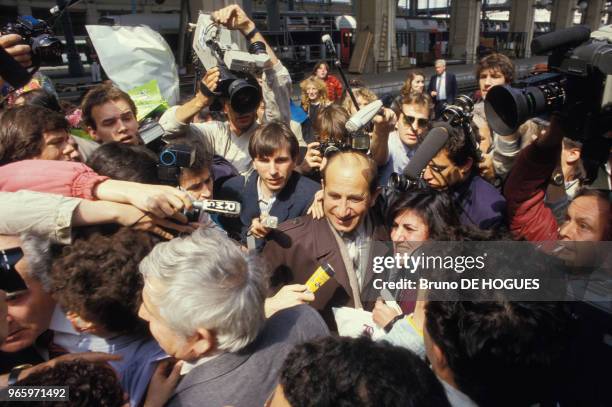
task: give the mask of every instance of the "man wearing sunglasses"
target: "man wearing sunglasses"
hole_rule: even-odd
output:
[[[44,360],[34,350],[33,346],[36,340],[44,332],[48,330],[55,307],[55,302],[44,286],[44,276],[40,271],[46,267],[32,249],[30,240],[23,241],[16,236],[10,236],[0,235],[0,288],[6,292],[6,299],[8,307],[8,334],[4,342],[0,347],[0,373],[7,373],[12,367],[26,363],[36,363]]]
[[[395,131],[389,134],[387,146],[388,148],[386,164],[380,170],[380,176],[379,181],[380,185],[386,185],[391,174],[395,172],[401,173],[413,156],[422,137],[428,129],[430,125],[429,119],[431,102],[427,96],[422,94],[412,94],[402,100],[400,115],[399,115]]]
[[[447,190],[451,195],[459,210],[461,223],[470,226],[475,226],[481,229],[495,229],[506,223],[506,201],[496,188],[478,175],[478,165],[480,158],[474,144],[468,138],[460,128],[444,126],[450,130],[448,140],[445,145],[433,158],[428,164],[422,177],[432,188],[440,190]]]

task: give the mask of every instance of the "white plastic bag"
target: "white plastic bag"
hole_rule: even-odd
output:
[[[87,25],[86,27],[101,64],[109,78],[122,90],[127,91],[155,79],[165,100],[172,106],[177,104],[179,100],[179,81],[175,59],[171,49],[161,35],[147,26],[111,26]]]
[[[332,307],[332,309],[338,330],[338,334],[341,336],[351,337],[355,338],[366,335],[375,341],[385,335],[384,330],[378,327],[374,322],[372,317],[372,313],[364,310],[347,307]]]

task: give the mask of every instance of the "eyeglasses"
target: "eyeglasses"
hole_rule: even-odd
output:
[[[416,119],[417,127],[424,129],[428,127],[429,125],[429,120],[424,118],[418,118],[418,119],[413,116],[402,114],[404,123],[409,126],[412,126]]]

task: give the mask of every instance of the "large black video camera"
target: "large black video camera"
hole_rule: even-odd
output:
[[[213,22],[209,14],[201,13],[198,18],[193,40],[194,60],[197,66],[200,62],[206,71],[216,66],[219,70],[220,76],[216,90],[212,92],[200,83],[200,91],[207,96],[214,96],[228,99],[233,110],[239,114],[254,112],[262,101],[262,90],[254,76],[263,71],[264,66],[270,61],[264,43],[256,41],[249,45],[248,52],[241,51],[237,44],[233,43],[229,32],[225,27]]]
[[[54,34],[49,26],[45,21],[29,16],[19,16],[16,23],[8,23],[2,30],[2,34],[15,34],[19,35],[24,39],[25,43],[31,47],[32,51],[32,58],[33,66],[38,67],[42,64],[56,64],[61,63],[61,56],[63,49],[63,44]]]
[[[592,183],[597,176],[598,170],[608,159],[610,147],[610,139],[604,136],[612,127],[612,81],[607,80],[608,75],[612,75],[612,45],[609,39],[591,39],[589,27],[577,26],[541,36],[532,41],[531,48],[534,54],[551,53],[548,59],[548,73],[536,75],[515,83],[513,87],[506,85],[495,86],[488,92],[485,104],[485,110],[488,122],[493,130],[502,135],[512,134],[528,119],[555,111],[561,113],[563,128],[569,137],[583,143],[582,158],[587,175],[585,182]]]

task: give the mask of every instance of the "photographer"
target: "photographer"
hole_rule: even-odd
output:
[[[319,182],[320,180],[320,172],[324,170],[326,161],[325,152],[321,150],[321,146],[325,144],[342,144],[349,136],[346,126],[351,117],[346,109],[336,104],[332,104],[320,110],[314,123],[314,131],[317,136],[317,141],[309,144],[306,154],[299,168],[300,172]],[[377,114],[371,121],[374,125],[373,130],[370,134],[370,146],[368,154],[374,161],[378,167],[387,163],[387,144],[388,136],[395,126],[396,118],[394,113],[389,109],[385,108],[382,114]],[[366,100],[362,100],[364,103],[361,107],[367,104]]]
[[[213,21],[222,25],[231,30],[239,30],[250,43],[259,41],[265,44],[267,53],[270,58],[269,65],[264,68],[262,92],[266,110],[264,116],[265,122],[280,120],[289,124],[290,118],[289,98],[292,91],[291,79],[287,70],[278,59],[263,37],[256,28],[254,23],[238,5],[232,5],[212,13],[211,17]],[[239,114],[232,108],[228,98],[222,98],[223,109],[228,118],[227,122],[212,122],[201,124],[191,124],[199,133],[202,138],[206,138],[214,149],[214,153],[223,157],[236,167],[240,174],[244,174],[252,168],[252,160],[248,153],[249,140],[258,127],[256,120],[256,107],[250,112]],[[183,130],[195,115],[214,102],[215,97],[206,96],[203,92],[197,92],[194,98],[183,105],[170,108],[161,116],[160,123],[168,134],[166,138],[171,139],[173,134]],[[202,85],[212,92],[216,91],[219,78],[219,70],[215,67],[207,71],[202,81]]]
[[[520,150],[530,143],[538,131],[538,126],[530,120],[521,125],[516,133],[503,136],[496,133],[491,130],[485,116],[484,102],[490,89],[494,86],[510,84],[514,78],[515,67],[511,60],[503,54],[491,54],[480,60],[477,66],[476,74],[482,99],[474,107],[474,122],[479,129],[481,137],[480,148],[483,154],[483,160],[479,165],[481,175],[490,182],[494,182],[498,179],[504,180],[512,167]]]
[[[553,113],[549,130],[541,134],[537,140],[520,153],[504,187],[504,194],[508,202],[509,227],[516,237],[532,241],[550,241],[559,239],[573,241],[596,241],[611,240],[611,205],[608,191],[589,189],[580,190],[569,205],[564,223],[559,226],[550,208],[545,205],[545,191],[561,152],[561,146],[564,135],[559,116]]]

